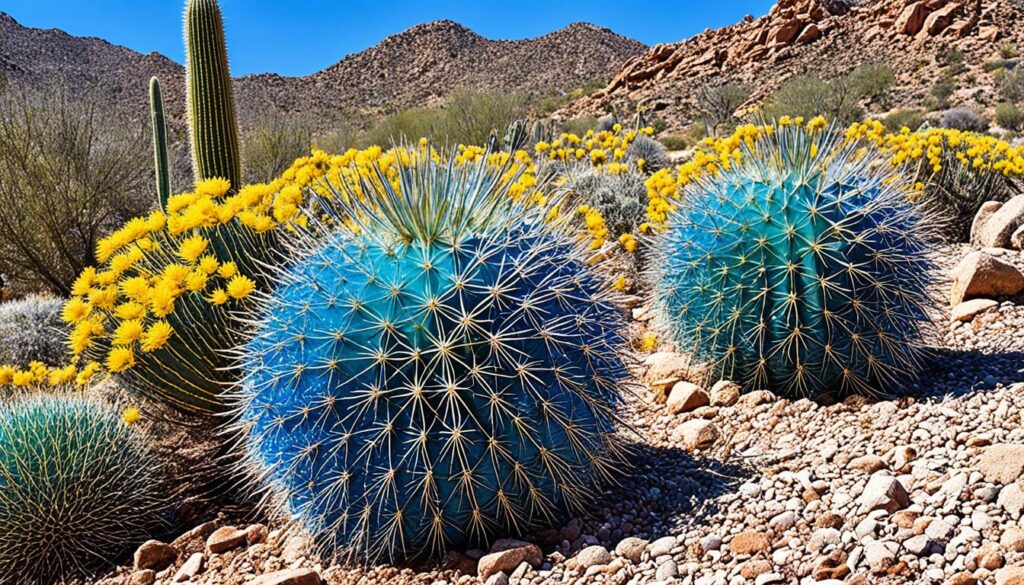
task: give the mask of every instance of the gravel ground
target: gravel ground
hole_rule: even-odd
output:
[[[634,429],[636,468],[604,497],[605,507],[556,531],[535,535],[518,544],[517,553],[451,552],[443,561],[416,567],[345,567],[320,563],[311,552],[308,540],[287,524],[237,528],[235,541],[225,552],[211,553],[218,539],[233,534],[223,519],[201,526],[172,543],[176,556],[170,565],[151,572],[125,567],[105,581],[106,585],[185,582],[202,583],[316,584],[318,577],[331,584],[408,583],[472,584],[606,583],[618,585],[662,582],[699,585],[797,583],[994,583],[1001,585],[1024,583],[1024,425],[1024,299],[1011,299],[965,323],[939,322],[943,346],[924,378],[889,399],[871,400],[856,396],[834,405],[780,399],[766,392],[749,393],[735,402],[726,391],[710,391],[710,404],[673,414],[653,390],[642,390],[630,403],[627,416]],[[963,246],[951,248],[946,256],[952,264],[969,250]],[[1024,268],[1024,255],[1008,251],[1003,257]],[[202,566],[193,576],[182,565]],[[682,358],[659,353],[665,361]]]

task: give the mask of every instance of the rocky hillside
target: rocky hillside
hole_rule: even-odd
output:
[[[988,108],[993,100],[992,75],[981,68],[985,62],[998,58],[998,48],[1005,43],[1024,44],[1024,3],[1020,0],[779,0],[767,15],[756,19],[750,16],[732,26],[706,31],[684,42],[657,45],[629,60],[606,87],[578,101],[560,113],[564,116],[600,115],[613,110],[629,112],[641,102],[676,129],[686,126],[696,117],[696,97],[701,88],[731,82],[743,85],[752,92],[751,104],[761,100],[789,76],[813,72],[829,78],[866,63],[886,63],[894,69],[897,79],[894,91],[896,107],[922,106],[938,79],[952,49],[962,52],[967,70],[960,77],[966,80],[952,98],[954,104]]]
[[[456,23],[441,21],[413,27],[315,74],[304,77],[285,77],[273,74],[250,75],[237,78],[235,87],[243,120],[267,110],[313,112],[327,117],[353,112],[376,115],[405,107],[440,104],[455,88],[492,89],[541,94],[567,92],[597,80],[609,79],[627,59],[642,53],[645,45],[602,28],[580,22],[535,39],[513,41],[489,40]],[[161,76],[171,116],[180,117],[183,109],[183,67],[158,53],[144,55],[96,38],[75,37],[56,29],[43,30],[24,27],[7,15],[0,12],[0,74],[14,83],[43,83],[57,81],[75,94],[90,88],[117,113],[137,120],[148,117],[146,83],[151,75]]]

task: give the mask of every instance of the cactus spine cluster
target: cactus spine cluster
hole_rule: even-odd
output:
[[[157,77],[151,77],[149,91],[151,110],[151,119],[156,177],[157,193],[160,209],[166,210],[171,188],[170,183],[170,177],[169,160],[167,146],[166,125],[161,88]]]
[[[189,0],[186,8],[185,21],[186,67],[186,87],[189,127],[191,140],[194,172],[197,181],[213,178],[227,179],[235,191],[241,186],[241,166],[239,136],[222,17],[216,0]]]
[[[381,174],[362,183],[366,202],[345,186],[326,205],[357,224],[357,230],[323,228],[316,237],[301,234],[292,244],[292,262],[273,279],[281,285],[263,300],[251,339],[239,351],[244,374],[239,415],[251,472],[263,483],[269,499],[303,522],[328,554],[392,560],[485,541],[497,534],[516,533],[555,523],[592,502],[599,483],[622,467],[621,449],[615,436],[621,387],[628,375],[620,356],[624,318],[601,280],[585,263],[577,241],[545,219],[544,208],[527,208],[509,195],[508,166],[494,168],[484,160],[461,164],[438,162],[418,151],[393,184]]]
[[[84,397],[35,395],[0,409],[0,583],[46,584],[87,577],[110,566],[141,543],[167,529],[170,511],[166,480],[140,435],[127,425],[118,414]]]
[[[934,222],[909,200],[910,186],[863,144],[846,141],[841,132],[787,125],[773,128],[744,148],[740,162],[687,187],[661,238],[653,242],[654,297],[673,341],[716,366],[719,375],[741,381],[750,389],[764,388],[796,398],[830,392],[884,393],[919,369],[924,355],[932,300],[928,293],[933,264],[929,251]]]

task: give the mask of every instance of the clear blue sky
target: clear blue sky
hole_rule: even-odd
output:
[[[456,21],[491,39],[520,39],[541,35],[576,21],[592,22],[648,44],[683,40],[706,29],[735,23],[745,15],[763,16],[774,0],[478,0],[474,1],[340,0],[273,1],[269,0],[221,0],[234,75],[269,72],[291,75],[306,75],[333,64],[346,55],[368,48],[387,36],[421,23],[445,18]],[[96,36],[143,53],[157,51],[182,63],[181,24],[184,0],[0,0],[0,11],[8,13],[25,26],[40,28],[58,28],[77,36]]]

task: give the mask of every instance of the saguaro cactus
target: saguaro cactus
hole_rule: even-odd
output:
[[[240,187],[241,169],[239,139],[222,17],[216,0],[188,0],[185,17],[186,67],[186,88],[194,173],[197,181],[212,178],[226,178],[234,191]]]
[[[157,194],[161,209],[166,210],[168,199],[170,195],[170,182],[165,120],[161,90],[159,81],[157,77],[152,77],[150,81],[150,89],[151,121],[152,128],[156,176]]]

